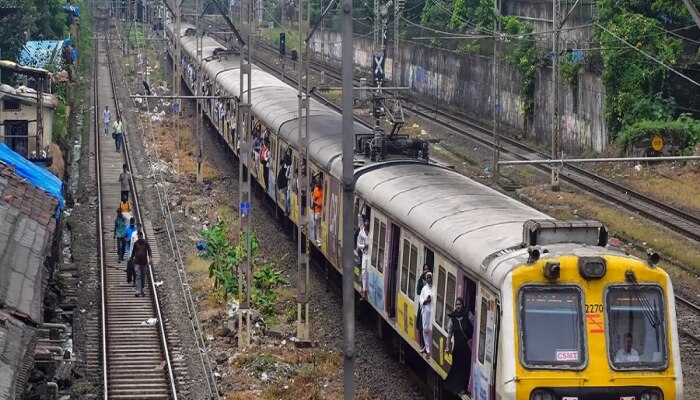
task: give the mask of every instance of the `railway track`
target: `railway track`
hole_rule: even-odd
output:
[[[119,113],[118,103],[115,99],[115,90],[108,47],[104,40],[97,40],[93,91],[95,108],[95,163],[98,192],[98,221],[101,292],[101,338],[103,394],[105,399],[177,399],[176,381],[158,293],[148,282],[154,282],[153,273],[149,267],[144,292],[146,297],[135,297],[132,285],[126,282],[126,262],[118,262],[112,222],[120,199],[120,185],[118,178],[124,162],[132,168],[125,140],[124,153],[115,151],[113,139],[104,135],[101,120],[101,111],[108,105],[114,112],[114,120]],[[135,184],[132,178],[130,198],[136,220],[144,224]],[[151,229],[146,227],[145,234],[153,252],[153,262],[157,262],[159,257]]]
[[[688,315],[684,312],[677,312],[679,319],[679,332],[686,337],[696,345],[700,345],[700,306],[681,296],[677,295],[675,297],[677,305],[679,304],[690,310],[692,315]],[[690,325],[687,327],[681,327],[681,320],[685,326],[685,324]]]
[[[607,201],[627,209],[700,243],[700,217],[671,206],[646,195],[575,165],[568,165],[560,171],[562,180],[593,194]],[[489,147],[493,148],[494,144],[492,131],[471,121],[465,116],[451,114],[426,105],[412,103],[403,107],[422,117]],[[509,137],[501,136],[500,152],[517,160],[527,160],[548,159],[549,155]],[[340,72],[313,59],[309,64],[316,72],[323,70],[326,76],[341,82]],[[267,42],[258,40],[257,45],[268,52],[276,53],[278,49]],[[552,165],[533,165],[533,167],[547,174],[551,173]],[[330,106],[339,110],[330,100],[324,99]],[[265,61],[261,61],[270,69],[277,69]],[[296,83],[294,78],[286,76],[288,80]]]

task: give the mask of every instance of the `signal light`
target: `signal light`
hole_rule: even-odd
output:
[[[286,36],[284,32],[279,33],[279,53],[281,57],[284,57],[286,53]]]

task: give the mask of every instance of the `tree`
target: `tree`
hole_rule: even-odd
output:
[[[3,59],[17,60],[25,41],[32,39],[63,39],[67,30],[64,13],[61,0],[0,0],[0,8],[11,7],[16,8],[15,12],[0,18],[0,47]]]

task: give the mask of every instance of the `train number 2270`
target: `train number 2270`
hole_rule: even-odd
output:
[[[586,309],[586,313],[602,313],[603,311],[603,305],[601,304],[587,304],[585,305]]]

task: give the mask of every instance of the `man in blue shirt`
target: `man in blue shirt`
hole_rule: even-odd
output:
[[[137,227],[135,223],[135,218],[131,217],[129,226],[125,230],[125,242],[126,240],[125,252],[131,254],[130,249],[132,244],[131,241],[132,233],[137,231]],[[131,283],[135,284],[134,269],[133,264],[130,257],[127,263],[127,283]]]

